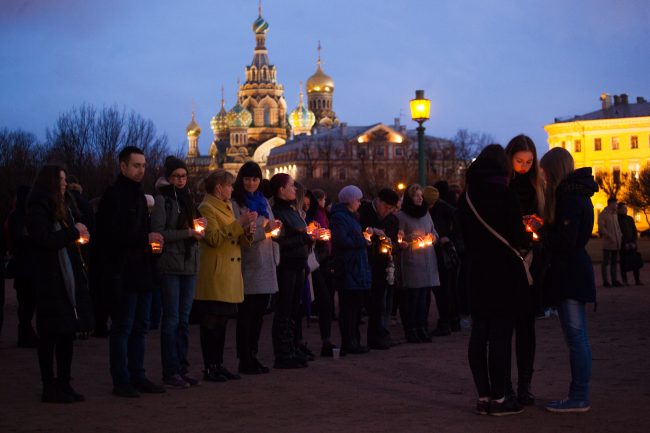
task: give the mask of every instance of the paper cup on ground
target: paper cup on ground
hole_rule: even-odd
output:
[[[334,348],[332,349],[333,355],[333,359],[337,360],[340,359],[340,348]]]

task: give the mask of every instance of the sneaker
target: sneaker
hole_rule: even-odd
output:
[[[504,416],[516,414],[521,413],[525,408],[519,404],[516,399],[510,398],[505,398],[503,402],[499,403],[493,400],[490,403],[489,414],[493,416]]]
[[[212,365],[205,369],[203,373],[203,380],[209,382],[225,382],[228,380],[221,372],[218,366]]]
[[[490,405],[490,401],[488,400],[477,400],[476,407],[476,413],[480,415],[488,415],[489,413]]]
[[[201,382],[197,379],[194,378],[190,376],[186,373],[181,373],[180,376],[184,381],[192,387],[193,386],[197,386],[201,384]]]
[[[225,377],[229,380],[238,380],[242,377],[238,374],[232,373],[222,366],[218,366],[219,373]]]
[[[586,412],[590,410],[590,402],[587,400],[581,400],[565,399],[563,400],[558,400],[552,401],[546,405],[546,409],[551,412],[564,413],[575,413]]]
[[[241,374],[252,375],[263,374],[262,370],[254,363],[252,362],[244,362],[240,361],[238,367],[238,372]]]
[[[67,395],[71,396],[74,402],[81,402],[85,401],[85,396],[75,391],[71,386],[69,382],[62,382],[64,383],[60,383],[60,391]]]
[[[177,374],[163,379],[163,385],[168,388],[178,389],[182,389],[189,388],[190,384],[185,381],[180,375]]]
[[[622,287],[624,286],[621,282],[617,281],[614,281],[612,284],[613,287]]]
[[[257,358],[253,358],[253,363],[260,369],[263,374],[269,373],[270,371],[269,367],[266,366],[261,363]]]
[[[306,344],[302,343],[301,343],[296,346],[296,351],[301,353],[307,360],[308,361],[314,361],[315,357],[314,353],[308,348]]]
[[[141,393],[153,394],[164,393],[166,392],[165,388],[161,386],[155,384],[146,378],[144,378],[139,380],[132,383],[133,387],[134,387]]]
[[[113,387],[112,393],[119,397],[132,398],[136,398],[140,397],[140,394],[136,388],[130,384],[120,384]]]

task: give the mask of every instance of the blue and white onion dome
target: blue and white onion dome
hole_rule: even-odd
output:
[[[244,107],[238,103],[230,110],[227,116],[228,128],[249,127],[252,122],[252,114]]]
[[[252,30],[257,34],[258,33],[266,33],[269,27],[269,24],[262,17],[260,11],[260,14],[257,19],[253,22],[252,26]]]

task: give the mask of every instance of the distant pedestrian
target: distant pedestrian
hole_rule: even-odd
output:
[[[633,217],[627,214],[627,208],[626,204],[622,202],[618,204],[618,218],[622,236],[620,255],[620,266],[622,282],[626,285],[628,284],[627,273],[631,271],[634,277],[636,285],[642,285],[640,278],[640,269],[643,265],[643,260],[639,252],[637,243],[638,239],[638,234],[635,222]]]
[[[605,287],[621,287],[623,284],[617,280],[618,257],[621,249],[621,231],[618,220],[617,207],[617,199],[612,197],[608,199],[606,208],[601,211],[598,217],[598,232],[602,240],[603,256],[601,269],[603,285]],[[609,267],[609,275],[607,273]]]

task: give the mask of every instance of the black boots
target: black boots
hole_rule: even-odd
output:
[[[70,385],[69,380],[62,380],[54,379],[46,381],[43,385],[42,402],[51,403],[72,403],[85,401],[85,397],[74,390]]]

